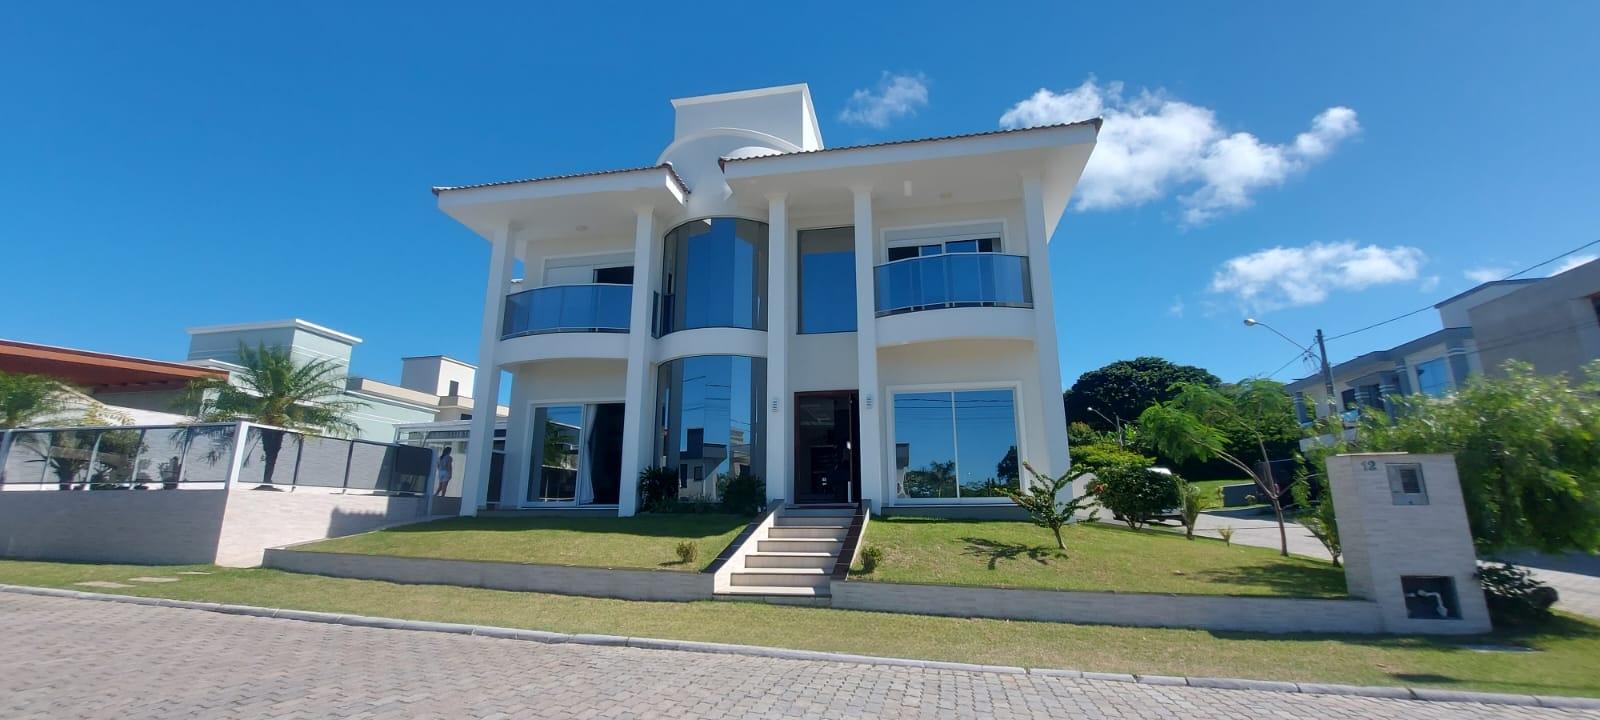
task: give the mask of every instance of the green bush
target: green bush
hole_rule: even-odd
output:
[[[1074,472],[1088,472],[1094,475],[1085,490],[1103,507],[1136,530],[1160,513],[1180,507],[1182,502],[1177,480],[1174,476],[1150,470],[1153,459],[1134,452],[1123,450],[1113,445],[1095,444],[1074,448]]]
[[[723,476],[718,483],[718,490],[723,506],[728,512],[736,514],[755,515],[766,506],[766,491],[765,484],[759,476],[746,473],[730,476]]]
[[[676,500],[678,495],[678,475],[672,468],[650,466],[639,473],[640,508],[646,511],[670,511],[666,506]]]
[[[698,557],[698,546],[694,541],[685,540],[678,543],[675,548],[677,556],[682,564],[694,564]]]
[[[1556,590],[1533,578],[1527,570],[1513,565],[1502,563],[1480,567],[1478,575],[1492,621],[1496,626],[1518,626],[1534,624],[1551,616],[1550,608],[1559,598]]]
[[[861,554],[861,560],[863,571],[869,574],[873,572],[880,565],[884,554],[881,548],[874,546],[864,548]]]

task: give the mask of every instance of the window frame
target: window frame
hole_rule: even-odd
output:
[[[856,296],[856,287],[852,285],[851,294],[855,301],[852,305],[852,328],[845,330],[830,330],[808,331],[804,327],[805,309],[804,263],[805,254],[801,237],[804,233],[818,231],[850,229],[853,233],[855,226],[851,224],[799,228],[795,229],[795,255],[794,259],[795,295],[795,335],[823,335],[845,333],[854,333],[859,331],[859,323],[854,313],[860,302],[860,298]],[[852,261],[851,273],[853,282],[855,269]],[[852,234],[852,255],[854,250],[854,238]],[[769,278],[769,294],[771,291],[771,279]]]
[[[879,231],[879,244],[882,250],[874,253],[880,265],[895,262],[888,258],[890,248],[930,245],[937,242],[942,250],[948,242],[971,240],[995,239],[994,254],[1019,254],[1006,252],[1007,239],[1010,235],[1008,222],[1004,217],[992,218],[979,218],[931,224],[885,227]],[[915,257],[926,257],[920,253]]]
[[[1025,430],[1022,385],[1021,381],[994,381],[988,382],[907,384],[885,386],[887,430],[887,462],[891,483],[897,478],[898,468],[894,467],[897,450],[897,424],[894,410],[896,396],[903,393],[916,393],[1009,390],[1012,394],[1013,423],[1017,446],[1019,470],[1019,488],[1024,492],[1031,492],[1032,482],[1020,465],[1028,459],[1028,447]],[[895,488],[888,488],[887,501],[893,505],[1010,505],[1011,501],[1004,497],[959,497],[961,460],[955,456],[958,496],[947,498],[919,498],[901,497]],[[959,447],[959,435],[952,426],[953,451]],[[954,420],[954,406],[952,406],[952,420]]]

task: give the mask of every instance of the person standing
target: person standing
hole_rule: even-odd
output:
[[[452,448],[446,447],[437,462],[437,485],[436,496],[446,496],[448,486],[453,474]]]

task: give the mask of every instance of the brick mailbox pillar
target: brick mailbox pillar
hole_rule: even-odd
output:
[[[1334,498],[1348,588],[1352,596],[1375,601],[1380,607],[1386,631],[1399,633],[1466,634],[1488,632],[1492,626],[1476,573],[1476,559],[1454,458],[1444,454],[1364,453],[1331,456],[1327,461],[1327,474]]]

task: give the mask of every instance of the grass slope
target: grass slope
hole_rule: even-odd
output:
[[[264,570],[61,564],[0,560],[0,582],[228,603],[530,628],[571,633],[594,633],[723,642],[965,662],[1079,669],[1090,671],[1441,687],[1501,692],[1600,696],[1600,626],[1562,616],[1537,632],[1450,639],[1295,635],[1287,636],[934,617],[724,602],[656,603],[339,579]],[[85,580],[123,581],[148,574],[181,577],[179,582],[111,590],[72,587]],[[1471,648],[1487,643],[1515,644],[1537,650],[1524,653],[1483,653]],[[205,576],[177,576],[181,568],[212,572]]]
[[[1212,539],[1186,540],[1180,535],[1148,530],[1136,532],[1120,527],[1081,523],[1064,528],[1065,556],[1056,549],[1050,531],[1022,521],[972,521],[898,517],[870,521],[863,546],[877,546],[885,552],[881,565],[870,575],[855,573],[858,580],[1071,590],[1192,594],[1338,597],[1347,594],[1342,570],[1327,562],[1297,557],[1285,558],[1270,550],[1222,543]]]
[[[453,518],[323,541],[298,548],[312,551],[619,568],[637,568],[698,571],[709,565],[746,525],[750,518],[720,514],[646,514],[628,518],[603,517],[599,518]],[[698,561],[688,565],[679,561],[675,549],[682,540],[692,540],[698,547]]]

